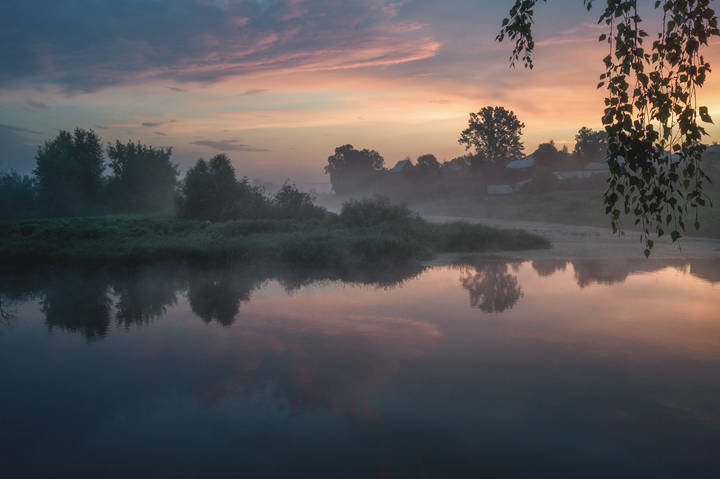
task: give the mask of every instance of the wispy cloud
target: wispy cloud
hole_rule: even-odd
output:
[[[193,0],[126,0],[122,2],[78,4],[45,0],[4,3],[0,6],[0,31],[5,32],[5,42],[17,46],[4,57],[0,69],[0,85],[34,83],[59,85],[67,92],[89,92],[108,86],[169,79],[172,83],[193,82],[213,82],[225,77],[261,72],[347,69],[398,64],[430,57],[436,54],[440,44],[424,31],[424,24],[395,18],[405,1],[371,0],[331,3],[290,0],[266,3],[243,0],[222,3]],[[73,35],[65,34],[68,22],[73,22]],[[171,91],[184,92],[181,86],[166,86]],[[35,28],[41,21],[43,29]]]
[[[0,128],[11,131],[20,133],[41,134],[42,134],[42,132],[30,129],[4,124],[0,124]]]
[[[42,102],[30,99],[26,101],[27,105],[34,109],[41,110],[48,110],[49,106],[46,104]]]
[[[228,140],[199,140],[191,142],[191,144],[206,147],[218,151],[231,151],[254,152],[266,152],[271,150],[262,148],[258,148],[245,144],[239,142],[239,140],[233,139]]]
[[[259,94],[270,91],[267,89],[249,89],[240,94],[242,96],[247,96]]]
[[[155,127],[163,125],[163,122],[143,122],[140,124],[144,127]]]

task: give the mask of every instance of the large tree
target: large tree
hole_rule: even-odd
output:
[[[110,197],[118,210],[128,212],[160,211],[172,208],[178,172],[177,167],[169,161],[172,154],[172,148],[157,148],[130,141],[124,144],[116,140],[115,145],[109,144],[107,150],[112,174],[108,182]]]
[[[607,159],[608,144],[607,133],[601,130],[593,130],[586,127],[582,127],[575,136],[576,143],[574,149],[574,156],[580,160],[591,161],[599,161]]]
[[[244,218],[257,218],[266,215],[267,202],[260,188],[251,185],[247,178],[237,179],[230,159],[224,154],[219,154],[207,161],[201,159],[188,171],[182,183],[177,201],[178,211],[179,216],[187,218],[214,220],[220,220]]]
[[[102,173],[104,169],[103,154],[100,138],[92,131],[77,128],[73,133],[62,131],[52,140],[39,147],[36,156],[36,167],[34,171],[37,180],[39,204],[44,213],[53,216],[97,213],[97,207],[103,184]]]
[[[562,154],[555,145],[554,140],[551,139],[549,142],[540,144],[536,150],[532,155],[535,161],[535,164],[542,167],[554,167],[564,158]]]
[[[334,191],[339,194],[345,194],[366,191],[372,187],[373,180],[383,168],[384,160],[382,156],[374,150],[357,150],[351,144],[336,147],[334,155],[328,157],[328,164],[324,169],[325,173],[329,174]]]
[[[517,117],[515,113],[500,106],[486,106],[476,113],[470,113],[468,127],[462,131],[458,142],[465,145],[467,150],[474,149],[474,154],[471,160],[471,166],[476,167],[482,164],[501,165],[513,159],[518,159],[522,157],[523,144],[521,140],[522,130],[525,126]]]
[[[621,217],[629,214],[641,228],[646,245],[645,254],[649,255],[653,245],[652,235],[662,236],[667,228],[674,242],[682,235],[688,216],[693,215],[695,228],[699,228],[698,209],[710,202],[703,191],[704,183],[709,180],[700,163],[705,147],[701,142],[707,133],[701,123],[712,123],[707,107],[698,104],[697,91],[704,85],[711,68],[703,54],[711,37],[720,36],[717,17],[708,0],[658,0],[653,5],[663,13],[653,42],[649,45],[644,42],[649,35],[644,28],[636,0],[606,0],[598,22],[607,25],[608,32],[599,36],[599,41],[608,43],[610,52],[603,60],[605,71],[600,76],[598,88],[607,87],[602,121],[608,136],[610,174],[604,200],[614,232],[619,230]],[[516,0],[508,17],[503,20],[498,42],[508,37],[515,43],[510,63],[518,61],[531,68],[534,43],[532,32],[534,8],[539,0]],[[592,7],[592,0],[583,0],[589,11]]]

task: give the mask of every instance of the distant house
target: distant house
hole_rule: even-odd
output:
[[[608,164],[605,162],[590,162],[585,166],[584,170],[593,171],[608,171]]]
[[[412,163],[410,159],[404,159],[399,161],[389,170],[389,173],[400,173],[413,168],[413,167]]]
[[[607,174],[609,169],[606,162],[589,162],[583,170],[565,171],[555,171],[552,173],[555,179],[559,181],[565,181],[591,178],[597,175]]]
[[[487,195],[503,195],[512,194],[517,192],[523,187],[531,183],[534,181],[530,178],[525,180],[514,183],[509,184],[489,185],[487,187]]]
[[[563,181],[581,179],[587,179],[599,174],[607,174],[607,170],[578,170],[576,171],[555,171],[552,173],[554,178],[559,181]]]
[[[506,166],[507,169],[522,170],[529,169],[535,166],[535,160],[533,156],[528,156],[527,158],[510,161]]]

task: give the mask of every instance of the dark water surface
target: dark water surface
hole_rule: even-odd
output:
[[[73,271],[0,276],[0,478],[212,477],[654,477],[720,477],[720,261],[513,261],[475,259],[435,268],[382,272],[269,272],[251,267],[215,270],[155,267],[123,272]]]

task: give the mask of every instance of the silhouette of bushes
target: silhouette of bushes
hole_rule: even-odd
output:
[[[344,203],[340,215],[340,219],[346,226],[353,227],[365,227],[372,226],[383,223],[394,223],[401,224],[419,221],[419,215],[412,211],[404,204],[392,204],[387,197],[377,196],[371,200],[366,198],[355,200],[350,200]]]

